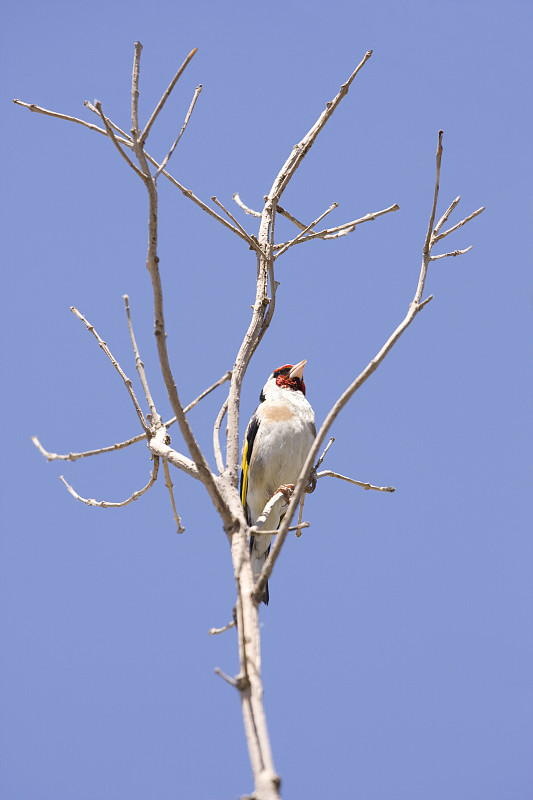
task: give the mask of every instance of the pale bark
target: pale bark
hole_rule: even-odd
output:
[[[226,217],[220,215],[170,174],[166,168],[187,126],[202,87],[197,86],[180,132],[160,164],[145,150],[149,134],[173,89],[197,50],[190,51],[156,106],[141,133],[139,126],[139,77],[142,45],[135,43],[131,91],[131,133],[127,133],[105,114],[99,101],[84,104],[103,121],[103,128],[80,119],[17,100],[13,101],[31,111],[73,122],[108,137],[123,159],[145,185],[148,197],[148,245],[146,265],[152,284],[156,341],[161,372],[175,417],[164,423],[157,411],[135,339],[127,295],[125,303],[133,350],[149,413],[145,416],[130,383],[105,343],[80,313],[73,311],[84,322],[120,374],[136,410],[143,432],[123,442],[94,450],[62,455],[46,451],[35,436],[34,443],[47,460],[71,460],[117,450],[145,439],[154,463],[148,484],[121,503],[84,499],[62,478],[70,493],[82,502],[103,507],[127,505],[152,487],[162,458],[173,517],[178,531],[184,530],[175,503],[169,464],[203,483],[219,515],[230,545],[237,596],[233,622],[223,628],[212,628],[210,633],[219,633],[237,626],[240,669],[237,676],[228,676],[218,667],[215,672],[239,692],[253,778],[255,800],[277,800],[280,796],[280,779],[275,770],[263,702],[258,604],[289,530],[299,532],[310,524],[301,520],[304,492],[313,490],[319,477],[334,477],[365,488],[386,492],[395,491],[391,486],[378,486],[343,476],[331,470],[317,471],[332,441],[315,464],[320,448],[334,420],[359,387],[368,379],[432,296],[422,299],[429,263],[434,260],[466,253],[470,248],[432,255],[434,245],[481,213],[482,207],[449,229],[439,232],[460,200],[456,198],[434,227],[438,197],[442,151],[442,131],[439,135],[433,200],[427,233],[422,249],[422,264],[414,296],[403,319],[368,365],[348,386],[325,417],[290,498],[289,505],[258,581],[254,586],[249,547],[250,535],[238,490],[240,396],[244,377],[252,358],[275,313],[277,282],[275,276],[276,261],[293,246],[316,239],[329,240],[349,234],[359,225],[400,209],[397,203],[328,229],[314,230],[320,221],[337,207],[336,202],[309,224],[302,221],[279,205],[282,195],[318,136],[372,54],[369,50],[302,140],[295,145],[273,181],[261,211],[255,211],[244,204],[237,193],[232,197],[245,214],[260,219],[257,235],[250,233],[214,195],[211,199]],[[158,203],[157,180],[163,174],[184,196],[233,233],[253,251],[257,266],[257,285],[251,320],[242,341],[237,345],[233,368],[185,409],[181,403],[168,352],[158,251]],[[229,379],[229,390],[213,426],[213,446],[217,472],[212,471],[196,439],[187,412],[206,395]],[[289,241],[275,243],[276,214],[285,215],[300,231]],[[177,421],[188,451],[188,456],[171,447],[167,428]],[[283,495],[278,492],[267,504],[252,533],[260,536],[270,509]],[[220,429],[226,417],[225,458]],[[297,526],[290,524],[299,505],[300,513]]]

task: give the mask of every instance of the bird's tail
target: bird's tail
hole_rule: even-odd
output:
[[[270,551],[270,546],[262,553],[258,555],[256,548],[254,548],[254,538],[252,537],[250,542],[251,556],[251,564],[253,573],[254,583],[256,583]],[[265,605],[268,605],[269,599],[269,594],[268,581],[265,586],[261,600]]]

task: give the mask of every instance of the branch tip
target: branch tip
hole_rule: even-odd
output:
[[[218,675],[225,681],[235,688],[239,687],[238,681],[224,673],[219,667],[214,668],[214,672]]]
[[[228,624],[220,628],[211,627],[208,633],[209,636],[216,635],[220,634],[236,626],[236,622],[233,618]]]

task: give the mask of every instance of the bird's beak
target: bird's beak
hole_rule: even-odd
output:
[[[304,368],[306,364],[306,360],[302,360],[302,361],[295,365],[291,370],[289,374],[289,378],[297,378],[301,380],[303,378],[303,374]]]

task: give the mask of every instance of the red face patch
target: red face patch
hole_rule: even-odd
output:
[[[295,391],[300,391],[305,395],[306,391],[305,386],[305,382],[301,379],[297,377],[290,378],[289,375],[294,366],[289,364],[278,368],[274,371],[273,375],[276,381],[277,386]]]

